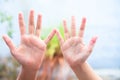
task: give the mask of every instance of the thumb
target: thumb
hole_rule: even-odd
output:
[[[7,35],[3,35],[3,39],[9,48],[12,53],[12,56],[14,54],[16,46],[15,48],[15,46],[11,40]]]

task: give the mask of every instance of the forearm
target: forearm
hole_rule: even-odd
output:
[[[37,80],[36,74],[37,76],[37,71],[35,70],[26,69],[22,68],[20,73],[19,74],[17,78],[17,80]]]
[[[93,70],[89,65],[89,64],[85,62],[86,63],[84,63],[81,65],[77,65],[73,67],[72,68],[79,80],[102,80]]]

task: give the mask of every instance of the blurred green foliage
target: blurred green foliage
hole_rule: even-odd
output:
[[[51,58],[53,58],[55,54],[58,54],[58,56],[61,52],[59,42],[57,37],[55,36],[57,35],[55,35],[48,44],[47,46],[46,57]],[[63,37],[64,37],[63,28],[61,24],[58,26],[57,27],[59,30],[62,36]],[[45,34],[49,34],[52,29],[48,29],[49,30],[45,30],[47,31],[43,33]],[[43,38],[43,39],[47,36],[45,35],[41,37]]]

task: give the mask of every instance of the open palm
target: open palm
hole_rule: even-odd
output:
[[[85,45],[83,42],[83,36],[85,27],[86,19],[84,18],[82,19],[82,23],[80,27],[80,31],[78,35],[76,35],[75,20],[74,16],[72,16],[71,32],[68,31],[66,22],[65,20],[63,21],[65,40],[62,38],[59,32],[60,31],[57,31],[57,35],[61,45],[61,49],[63,53],[63,55],[66,60],[69,64],[70,66],[74,66],[75,65],[84,63],[89,56],[92,51],[93,48],[96,41],[97,37],[93,37],[88,45]]]
[[[55,30],[53,30],[45,40],[42,40],[38,37],[40,37],[41,25],[41,15],[38,15],[37,24],[36,23],[36,28],[35,30],[34,19],[34,11],[32,10],[30,11],[29,20],[29,25],[28,25],[29,27],[28,32],[29,32],[27,35],[25,28],[25,26],[22,13],[19,14],[19,24],[21,36],[21,42],[19,46],[17,47],[16,47],[8,36],[4,35],[3,38],[6,43],[10,49],[10,50],[12,54],[19,63],[23,65],[22,66],[26,68],[39,69],[43,59],[46,48],[46,46],[50,39],[54,36],[55,32]]]

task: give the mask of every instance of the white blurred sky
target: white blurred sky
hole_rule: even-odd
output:
[[[7,0],[10,2],[2,5],[0,6],[4,6],[0,9],[6,10],[17,16],[17,15],[19,11],[23,11],[25,15],[27,15],[30,9],[34,9],[37,16],[37,13],[41,13],[43,16],[43,25],[52,25],[60,23],[63,19],[63,18],[70,19],[70,18],[72,15],[76,16],[77,21],[78,23],[80,22],[82,17],[84,16],[86,17],[88,21],[87,23],[88,25],[103,26],[103,25],[112,26],[119,25],[119,22],[120,18],[117,18],[120,12],[119,7],[120,1],[118,0],[56,0],[35,0],[37,1],[31,0]]]
[[[51,25],[56,24],[61,22],[63,18],[65,18],[69,19],[72,15],[76,16],[77,22],[79,23],[82,17],[85,16],[87,18],[88,22],[87,24],[89,25],[102,26],[104,25],[111,26],[119,25],[119,20],[117,19],[120,19],[115,17],[120,13],[119,7],[119,3],[120,1],[118,0],[56,0],[58,1],[54,0],[39,0],[33,1],[34,0],[29,1],[29,0],[24,1],[26,0],[22,0],[20,1],[19,1],[21,8],[26,11],[26,9],[28,13],[31,8],[32,8],[37,12],[39,12],[43,14],[43,20],[45,20],[44,26],[45,24]]]

